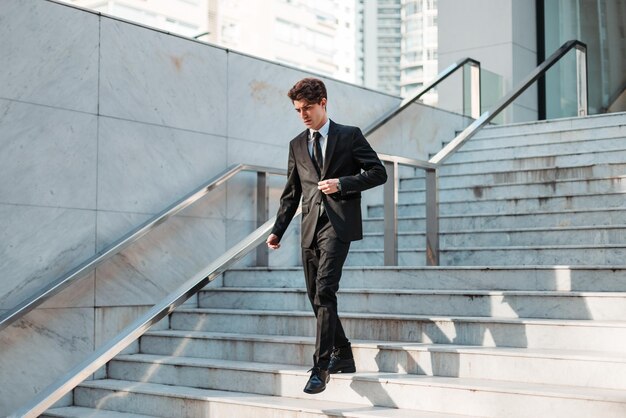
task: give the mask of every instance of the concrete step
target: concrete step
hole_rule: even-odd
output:
[[[438,180],[439,190],[445,190],[453,188],[493,185],[542,182],[571,179],[586,179],[621,176],[626,174],[626,164],[596,164],[584,166],[547,168],[527,170],[514,170],[503,172],[482,173],[470,176],[462,175],[439,175]],[[425,182],[423,173],[417,173],[417,175],[400,178],[400,191],[408,189],[425,189]]]
[[[492,138],[499,142],[502,138],[517,135],[526,135],[530,134],[539,136],[553,132],[564,132],[564,137],[567,138],[575,131],[617,126],[626,124],[626,112],[617,113],[594,115],[581,118],[577,117],[556,119],[500,125],[489,125],[480,130],[475,137],[470,140],[481,140]]]
[[[623,210],[626,199],[626,191],[616,193],[592,194],[577,194],[558,196],[533,197],[529,198],[524,197],[500,199],[478,199],[454,201],[452,196],[440,196],[439,209],[440,215],[480,214],[489,213],[494,214],[527,213],[535,211],[544,212],[555,212],[567,210],[576,210],[580,211],[590,209],[594,210],[618,208]],[[414,204],[398,204],[397,211],[399,217],[425,217],[425,208],[423,202]],[[367,218],[380,218],[384,216],[384,209],[382,204],[369,206],[367,212]],[[626,218],[626,211],[622,211],[624,215]]]
[[[591,244],[583,245],[547,245],[492,247],[440,247],[440,265],[460,266],[464,265],[487,266],[527,265],[611,265],[622,263],[624,251],[626,251],[626,243],[620,244],[596,245]],[[357,249],[351,250],[346,261],[346,265],[353,266],[380,266],[384,264],[383,249]],[[400,266],[416,266],[425,265],[425,248],[399,248],[398,253],[398,260]]]
[[[470,146],[471,140],[467,143],[468,147],[462,147],[448,160],[455,163],[485,161],[496,154],[498,159],[515,159],[522,155],[526,158],[536,157],[592,153],[605,150],[626,150],[626,145],[623,140],[626,135],[626,125],[616,127],[604,128],[598,132],[593,129],[573,135],[570,131],[572,138],[563,139],[560,133],[554,133],[539,137],[530,134],[531,139],[526,139],[527,143],[516,143],[517,140],[525,141],[523,136],[502,138],[502,142],[489,141],[491,144],[478,144],[478,148]],[[533,145],[533,141],[540,142]]]
[[[357,373],[347,375],[333,375],[329,383],[329,389],[315,396],[315,399],[332,402],[347,402],[360,405],[422,410],[444,413],[463,413],[472,415],[517,417],[540,416],[542,412],[551,411],[550,416],[556,417],[623,416],[626,412],[626,396],[623,391],[615,390],[554,385],[532,385],[523,383],[461,378],[447,378],[391,373]],[[111,378],[177,386],[182,381],[197,388],[242,391],[264,395],[306,399],[312,398],[301,391],[308,378],[308,373],[301,367],[282,364],[266,364],[218,360],[145,355],[115,357],[109,364]]]
[[[605,126],[589,127],[584,127],[576,129],[552,129],[548,131],[540,133],[536,132],[513,131],[504,136],[498,135],[494,136],[482,135],[480,133],[465,143],[458,152],[482,150],[488,151],[505,148],[547,145],[559,146],[563,145],[566,146],[571,143],[592,144],[597,140],[603,140],[607,138],[626,137],[626,125],[622,120],[622,123],[613,124],[609,124]],[[591,147],[590,150],[599,149]]]
[[[619,320],[626,317],[626,292],[565,292],[541,291],[418,290],[399,289],[345,289],[338,292],[338,302],[342,313],[371,313],[484,317],[515,318],[575,319]],[[277,289],[273,288],[216,288],[200,292],[198,296],[198,308],[217,309],[271,310],[300,311],[310,309],[310,302],[304,288]]]
[[[496,213],[441,214],[439,222],[440,229],[449,231],[507,229],[535,227],[549,228],[554,227],[587,227],[591,226],[604,227],[623,224],[626,220],[626,210],[619,208],[601,208],[577,210],[568,209],[561,211],[545,211],[539,210],[532,212]],[[425,231],[425,217],[398,217],[398,231],[405,232],[414,231],[421,232]],[[382,233],[384,229],[383,217],[376,217],[364,219],[363,226],[364,233]]]
[[[148,415],[125,412],[112,411],[101,409],[97,406],[90,408],[75,406],[68,407],[60,407],[47,410],[43,415],[39,417],[46,418],[153,418],[157,415]]]
[[[433,376],[484,379],[616,389],[626,389],[626,354],[580,351],[533,350],[524,348],[498,348],[377,341],[352,341],[352,349],[358,372],[406,373]],[[264,335],[249,335],[168,330],[148,333],[141,338],[141,353],[154,355],[205,358],[263,363],[281,363],[305,367],[311,364],[314,350],[314,338]]]
[[[499,138],[510,135],[531,133],[534,134],[542,134],[555,131],[573,131],[581,129],[599,128],[624,124],[626,119],[626,112],[618,112],[616,113],[594,115],[583,117],[571,117],[547,120],[525,122],[497,125],[489,125],[480,130],[474,138],[478,139],[491,138],[489,137]]]
[[[430,417],[437,418],[461,418],[465,416],[401,409],[390,407],[377,407],[338,401],[320,400],[318,396],[303,398],[280,397],[233,391],[217,390],[131,381],[108,379],[84,382],[75,390],[77,402],[95,407],[104,406],[122,411],[145,411],[160,417],[233,417],[242,418],[265,417],[276,417],[311,418],[315,417],[388,418]]]
[[[626,150],[620,149],[624,147],[617,147],[614,149],[605,149],[590,153],[576,153],[556,155],[547,155],[532,157],[521,156],[517,158],[500,158],[496,155],[485,156],[485,160],[468,162],[455,162],[456,155],[451,156],[443,165],[439,170],[439,175],[447,175],[478,174],[488,172],[504,172],[513,170],[534,169],[561,167],[573,167],[586,166],[596,164],[608,164],[623,163],[626,159]]]
[[[615,176],[617,177],[594,179],[576,180],[559,180],[543,182],[518,184],[484,185],[474,186],[470,188],[466,187],[452,189],[440,190],[440,202],[459,201],[465,200],[472,201],[486,199],[514,199],[524,196],[525,198],[542,197],[567,196],[589,194],[619,193],[626,191],[626,176]],[[425,190],[408,189],[398,192],[398,200],[400,204],[424,203],[425,199]]]
[[[446,316],[392,314],[340,313],[341,321],[347,335],[356,340],[372,340],[416,342],[421,343],[469,345],[492,347],[508,347],[615,352],[623,351],[626,340],[626,321],[576,320]],[[282,311],[227,309],[182,309],[171,313],[170,328],[178,330],[300,336],[314,336],[316,325],[311,311]]]
[[[388,267],[366,268],[348,267],[344,268],[340,284],[342,289],[366,288],[371,289],[406,289],[439,290],[463,289],[470,290],[506,290],[622,292],[626,291],[626,267],[587,266],[583,267],[567,266],[537,266],[479,267],[466,266],[458,267],[445,266],[441,267]],[[296,288],[304,286],[303,272],[300,268],[263,268],[233,269],[224,273],[223,282],[225,287],[253,287]],[[206,289],[213,289],[215,284],[209,284]]]
[[[615,225],[606,227],[598,226],[575,227],[537,228],[520,228],[515,230],[505,229],[498,229],[490,230],[482,229],[459,231],[440,231],[440,247],[510,246],[545,245],[568,245],[573,243],[582,244],[619,244],[626,243],[626,225]],[[351,249],[378,249],[384,247],[384,233],[364,233],[363,240],[356,241],[351,245]],[[416,248],[425,246],[425,233],[413,233],[403,232],[398,234],[398,248]]]

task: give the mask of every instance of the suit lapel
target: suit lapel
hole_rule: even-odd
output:
[[[330,122],[327,140],[326,146],[326,150],[324,158],[324,165],[322,173],[322,178],[325,178],[327,172],[331,162],[337,141],[338,137],[336,125],[332,120]]]

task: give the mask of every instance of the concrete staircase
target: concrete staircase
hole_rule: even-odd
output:
[[[572,119],[486,128],[454,154],[439,172],[440,230],[441,265],[603,265],[622,264],[626,244],[626,115],[622,113],[579,119]],[[425,265],[424,186],[423,173],[418,171],[415,176],[401,179],[399,195],[399,265]],[[383,205],[373,205],[368,210],[369,219],[365,221],[366,238],[353,246],[348,263],[352,265],[382,265]]]
[[[140,339],[137,353],[118,356],[108,364],[105,379],[86,381],[73,391],[74,406],[49,410],[45,417],[206,417],[586,417],[626,417],[626,233],[626,187],[620,181],[626,174],[626,113],[605,116],[487,128],[450,159],[440,174],[442,268],[423,267],[423,179],[417,175],[402,179],[400,232],[401,267],[366,267],[382,263],[382,207],[370,206],[366,240],[354,245],[339,297],[340,314],[353,346],[358,373],[333,376],[326,391],[313,396],[302,393],[313,351],[315,325],[304,289],[300,268],[233,269],[224,275],[222,288],[211,285],[197,295],[196,305],[174,311],[162,329],[150,331]]]

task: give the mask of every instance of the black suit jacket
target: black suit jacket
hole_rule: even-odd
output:
[[[337,124],[330,120],[323,171],[320,179],[340,178],[342,191],[327,196],[316,188],[320,178],[313,163],[307,147],[308,129],[297,136],[290,142],[287,181],[281,199],[276,221],[272,233],[281,238],[293,217],[302,197],[302,218],[301,245],[305,248],[310,247],[313,239],[321,202],[323,201],[326,213],[339,239],[348,242],[362,239],[361,191],[386,183],[387,177],[386,170],[376,154],[363,135],[359,128]]]

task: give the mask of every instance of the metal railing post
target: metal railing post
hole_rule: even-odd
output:
[[[388,177],[387,181],[384,186],[384,265],[389,266],[398,266],[398,257],[397,216],[398,190],[398,162],[384,161]]]
[[[577,45],[576,48],[576,82],[577,94],[578,116],[587,116],[588,112],[588,100],[587,96],[588,92],[587,85],[587,72],[586,49],[583,45]]]
[[[425,171],[426,177],[426,264],[429,266],[439,266],[439,226],[438,203],[438,194],[437,173],[435,169],[428,169]]]
[[[267,182],[267,172],[257,172],[257,200],[256,227],[258,228],[268,220],[268,203]],[[256,265],[260,267],[267,267],[269,262],[269,253],[266,245],[259,245],[256,250]]]
[[[468,63],[470,70],[470,116],[475,119],[480,118],[481,97],[480,86],[481,88],[480,77],[480,63],[472,61]]]

